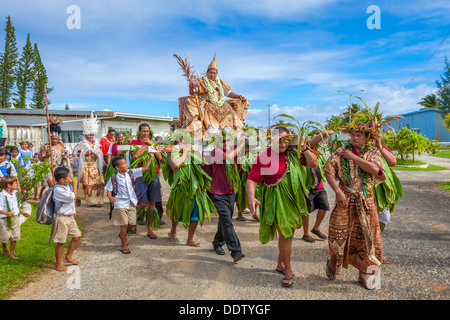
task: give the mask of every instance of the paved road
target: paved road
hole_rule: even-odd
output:
[[[146,237],[144,227],[138,227],[138,234],[130,236],[131,255],[124,255],[119,252],[118,229],[107,217],[107,204],[102,208],[81,207],[79,214],[83,217],[87,230],[74,256],[82,262],[79,268],[80,289],[68,289],[67,280],[73,275],[50,270],[38,281],[31,284],[16,294],[11,299],[47,299],[56,300],[115,299],[126,300],[130,299],[235,300],[245,299],[256,300],[304,300],[353,299],[357,300],[402,299],[449,299],[449,264],[450,192],[437,189],[437,184],[450,180],[450,170],[444,171],[396,171],[404,186],[404,195],[383,234],[383,243],[385,255],[393,260],[392,264],[382,266],[381,277],[381,289],[369,291],[357,284],[358,273],[354,268],[344,269],[342,275],[336,281],[329,281],[325,275],[325,265],[327,257],[327,241],[320,241],[310,244],[301,240],[302,231],[298,230],[295,236],[292,257],[296,277],[293,288],[282,288],[281,283],[282,276],[275,271],[278,250],[276,240],[262,246],[258,240],[258,223],[249,216],[245,222],[235,221],[234,225],[240,238],[246,258],[235,265],[229,255],[219,256],[213,252],[211,243],[216,229],[217,221],[216,216],[197,230],[196,238],[203,246],[195,248],[184,245],[186,232],[181,225],[177,230],[182,241],[178,243],[169,242],[167,235],[170,227],[168,217],[163,218],[168,223],[157,230],[158,239],[152,240]],[[334,205],[334,195],[328,187],[330,203]],[[325,220],[322,229],[326,234],[328,225]],[[165,200],[169,192],[165,187]],[[313,212],[311,223],[316,219]]]

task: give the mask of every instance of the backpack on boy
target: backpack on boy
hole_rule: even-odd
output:
[[[111,179],[112,187],[113,185],[112,196],[115,197],[116,195],[118,190],[117,183],[117,177],[118,171],[117,173],[112,175],[110,179]],[[135,182],[133,172],[130,168],[127,172],[129,174],[133,187],[134,191],[135,189]],[[112,212],[114,208],[114,204],[111,204],[110,202],[110,206],[109,219],[113,218],[112,217]]]
[[[50,244],[53,236],[54,226],[53,224],[56,218],[56,211],[57,213],[55,201],[53,199],[53,194],[56,184],[49,187],[49,189],[45,191],[39,202],[38,207],[36,213],[36,220],[39,224],[48,225],[52,225],[51,233],[49,243]]]

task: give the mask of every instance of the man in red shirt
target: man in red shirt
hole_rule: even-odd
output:
[[[100,149],[102,152],[104,160],[104,166],[105,166],[103,171],[104,173],[106,169],[106,165],[108,164],[108,151],[111,143],[114,142],[115,129],[111,128],[107,130],[109,131],[108,132],[100,141]]]
[[[213,248],[216,253],[220,255],[226,254],[222,247],[225,243],[230,252],[235,263],[246,256],[242,251],[241,245],[238,237],[234,229],[232,218],[234,210],[235,200],[235,191],[232,184],[227,180],[226,171],[226,165],[227,161],[234,161],[238,154],[245,146],[245,139],[241,139],[239,144],[235,149],[230,138],[224,138],[222,148],[220,146],[213,150],[212,155],[212,164],[207,172],[210,172],[212,177],[211,183],[211,187],[209,195],[211,199],[216,207],[219,217],[218,227],[213,242]]]

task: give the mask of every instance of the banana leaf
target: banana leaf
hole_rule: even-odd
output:
[[[307,208],[305,197],[308,191],[306,187],[306,176],[308,171],[306,167],[302,166],[296,152],[291,152],[289,155],[289,172],[277,185],[269,187],[264,184],[261,185],[259,193],[259,199],[261,203],[260,210],[260,223],[259,240],[263,245],[274,238],[276,234],[276,228],[275,224],[278,224],[282,233],[285,238],[289,238],[293,236],[292,228],[297,229],[302,227],[302,217],[309,214]],[[296,189],[294,186],[300,186]]]
[[[190,156],[193,158],[196,157],[196,161],[186,161],[177,169],[174,172],[166,159],[163,165],[163,171],[165,176],[169,177],[173,176],[173,180],[171,184],[172,189],[166,205],[166,213],[172,218],[177,221],[181,220],[184,227],[188,228],[190,223],[191,215],[194,209],[195,203],[197,203],[199,212],[199,221],[202,226],[206,215],[209,221],[211,220],[211,212],[217,215],[217,211],[214,205],[205,192],[210,188],[211,177],[204,172],[200,165],[202,163],[206,163],[203,158],[191,152]],[[172,156],[176,157],[181,155],[172,153]]]

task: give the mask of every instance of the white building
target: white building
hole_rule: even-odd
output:
[[[5,145],[12,145],[19,146],[19,142],[23,140],[31,141],[34,145],[33,149],[36,153],[43,144],[48,142],[46,113],[45,109],[0,109],[0,114],[7,124],[8,130],[8,135]],[[107,133],[108,129],[113,128],[117,131],[131,131],[136,134],[141,123],[147,123],[155,135],[162,135],[172,132],[177,128],[178,118],[133,113],[114,111],[93,111],[100,123],[100,130],[96,137],[99,139]],[[82,137],[82,120],[90,117],[92,111],[58,110],[49,110],[49,114],[54,118],[62,119],[62,137],[69,146],[78,142]]]

